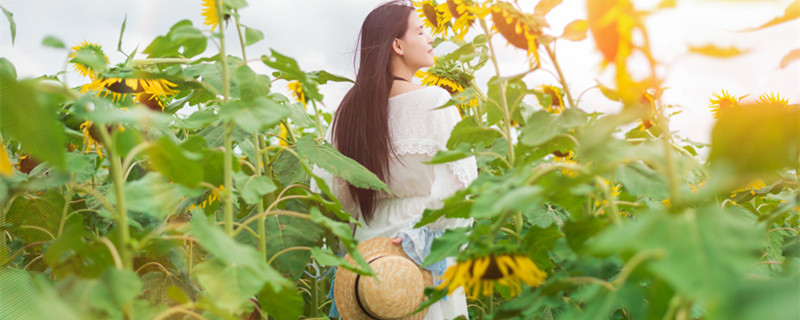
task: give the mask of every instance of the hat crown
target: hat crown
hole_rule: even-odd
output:
[[[417,313],[410,315],[406,315],[416,310],[425,299],[424,290],[426,286],[434,286],[431,272],[423,269],[414,263],[405,253],[402,246],[392,243],[392,237],[375,237],[358,244],[357,250],[368,263],[378,278],[358,275],[354,272],[345,268],[337,269],[333,288],[335,301],[342,320],[373,320],[377,317],[385,319],[422,320],[427,312],[427,308]],[[413,303],[413,307],[405,307],[401,310],[393,311],[390,307],[382,309],[386,305],[371,298],[393,293],[396,297],[407,295],[411,298],[398,298]],[[357,265],[352,256],[348,254],[343,258],[351,265]],[[411,293],[417,292],[423,298],[419,300],[408,293],[401,293],[405,290]],[[421,275],[423,281],[419,283],[412,279]],[[364,301],[371,299],[376,302],[367,302],[369,308],[365,307]],[[379,288],[369,289],[377,283]],[[398,314],[401,316],[385,316]],[[380,289],[384,287],[389,289]]]
[[[399,318],[412,312],[418,308],[423,301],[425,283],[418,266],[411,260],[402,256],[391,255],[379,257],[369,265],[376,272],[376,277],[361,277],[358,286],[358,294],[364,308],[372,315],[378,318],[388,319]]]

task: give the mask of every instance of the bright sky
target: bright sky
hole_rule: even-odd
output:
[[[800,47],[800,21],[796,20],[763,30],[743,33],[736,31],[758,26],[781,14],[792,0],[744,1],[677,0],[678,7],[653,14],[647,21],[654,53],[661,66],[658,71],[667,79],[663,102],[681,106],[683,112],[674,117],[671,126],[682,137],[701,142],[708,142],[713,121],[708,105],[712,93],[724,89],[737,96],[750,95],[745,101],[754,100],[762,93],[775,92],[795,103],[800,101],[800,60],[783,69],[779,68],[780,59],[792,50]],[[127,14],[127,24],[122,49],[130,53],[138,44],[140,52],[157,36],[166,33],[173,24],[183,19],[189,19],[201,30],[210,30],[202,25],[201,0],[150,0],[128,1],[89,0],[77,1],[45,0],[0,0],[0,5],[13,13],[17,28],[16,42],[12,47],[7,19],[0,16],[0,56],[10,59],[22,78],[56,73],[61,70],[70,70],[67,79],[68,85],[75,86],[86,82],[66,64],[68,51],[44,47],[40,43],[48,35],[58,38],[70,47],[85,40],[101,44],[113,65],[123,61],[125,56],[115,51],[122,22]],[[354,79],[353,55],[360,26],[368,12],[383,1],[356,0],[338,1],[325,0],[269,1],[248,0],[250,6],[241,11],[241,23],[265,32],[264,40],[248,48],[248,57],[252,60],[269,53],[270,48],[295,58],[305,71],[322,70]],[[575,98],[598,80],[613,86],[613,68],[600,71],[601,56],[595,50],[591,37],[579,42],[560,41],[557,50],[558,58]],[[586,18],[585,1],[565,0],[546,17],[553,29],[546,32],[558,36],[569,21]],[[501,36],[494,39],[503,76],[526,71],[524,52],[507,44]],[[698,46],[714,44],[722,48],[732,46],[751,50],[746,55],[729,59],[714,59],[687,53],[689,44]],[[618,104],[607,100],[595,88],[583,94],[580,107],[586,110],[612,112],[620,108]],[[351,84],[332,83],[321,87],[327,112],[333,112]],[[536,72],[524,78],[529,87],[558,83],[549,72]],[[240,55],[234,27],[227,30],[229,53]],[[495,72],[490,63],[475,76],[482,87]],[[633,0],[637,8],[654,8],[659,0]],[[445,43],[434,50],[436,56],[455,50],[455,45]],[[256,60],[250,65],[256,72],[269,74],[272,70]],[[519,5],[530,13],[537,1],[519,0]],[[289,95],[284,81],[277,81],[273,90]],[[217,52],[210,43],[205,57]],[[554,70],[548,59],[543,59],[545,69]],[[468,33],[467,39],[474,37],[478,30]],[[536,105],[532,96],[524,101]],[[645,69],[633,66],[634,71]]]

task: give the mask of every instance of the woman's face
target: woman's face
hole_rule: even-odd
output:
[[[432,45],[433,39],[424,28],[423,23],[414,10],[409,14],[408,21],[408,27],[404,35],[396,40],[396,45],[399,45],[402,51],[402,58],[407,66],[418,69],[424,67],[432,66],[434,63],[433,58]]]

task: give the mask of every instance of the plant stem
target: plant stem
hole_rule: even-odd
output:
[[[260,152],[260,136],[257,132],[253,134],[254,146],[254,159],[255,173],[256,177],[262,176],[262,171]],[[262,260],[266,261],[267,252],[266,251],[266,240],[265,217],[258,220],[259,250],[262,256]],[[257,212],[264,212],[264,207],[263,198],[257,202]]]
[[[245,44],[243,36],[242,37],[241,27],[238,14],[233,14],[234,17],[238,35],[242,53],[242,57],[245,65],[246,63],[247,65],[247,59],[246,55]],[[238,10],[236,10],[235,13],[238,13]]]
[[[2,234],[5,232],[0,232],[0,266],[6,265],[6,260],[8,257],[9,252],[6,243],[5,236]],[[0,227],[5,226],[5,217],[7,209],[10,209],[15,197],[11,197],[9,203],[8,201],[8,206],[0,206]],[[3,150],[4,153],[6,149],[3,138],[0,133],[0,150]],[[0,157],[8,157],[7,153],[0,155]],[[4,201],[0,204],[5,204],[5,198]]]
[[[506,96],[506,79],[498,83],[500,98],[501,96],[502,109],[504,117],[504,127],[508,144],[508,161],[513,167],[514,163],[514,146],[511,140],[510,127],[511,129],[510,116]],[[491,33],[488,28],[484,19],[481,17],[480,22],[481,26],[487,36],[487,43],[490,49],[491,53],[490,57],[494,66],[498,80],[501,78],[500,73],[499,66],[496,58],[496,54],[491,40]]]
[[[319,113],[318,108],[316,105],[315,100],[311,100],[312,104],[314,108],[315,114],[316,126],[319,133],[320,137],[324,137],[326,135],[325,134],[322,129]],[[287,133],[290,131],[288,127],[286,127]]]
[[[548,46],[544,45],[545,48],[554,65],[558,75],[559,76],[559,80],[567,96],[571,108],[576,107],[575,103],[572,97],[564,76],[558,63],[555,54],[552,49]]]
[[[73,173],[72,178],[70,182],[66,184],[67,192],[66,200],[64,206],[62,210],[62,215],[60,221],[57,235],[58,237],[62,234],[69,207],[74,191],[73,183],[77,173]],[[2,225],[2,222],[0,222],[0,225]]]
[[[223,196],[224,206],[224,211],[225,231],[229,236],[233,236],[233,215],[232,190],[233,186],[232,175],[232,133],[234,126],[234,122],[225,122],[224,141],[225,156],[224,161],[224,182],[225,190],[220,194]]]
[[[225,154],[224,165],[224,185],[226,189],[223,193],[225,230],[230,237],[233,233],[233,203],[232,190],[233,186],[232,175],[232,135],[234,127],[234,122],[225,122],[224,141]],[[224,29],[224,14],[218,14],[218,24],[220,28],[219,32],[220,36],[220,58],[222,67],[223,101],[228,101],[230,94],[230,81],[228,71]],[[216,8],[218,13],[222,13],[224,8],[222,1],[215,1]]]
[[[123,264],[124,269],[132,270],[132,257],[128,247],[130,239],[129,228],[127,218],[126,200],[124,190],[124,181],[121,163],[121,159],[112,144],[112,140],[106,129],[106,124],[103,123],[99,125],[99,132],[103,140],[103,145],[110,156],[112,180],[114,187],[117,204],[116,209],[117,214],[116,216],[118,225],[120,229],[119,240],[119,246],[118,250]]]

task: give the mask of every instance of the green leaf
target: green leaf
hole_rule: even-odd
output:
[[[75,57],[68,61],[75,64],[81,64],[87,66],[93,70],[100,71],[104,71],[108,69],[107,64],[106,58],[101,51],[84,49],[85,50],[79,50],[75,53]]]
[[[187,303],[191,299],[187,293],[193,293],[196,289],[192,287],[196,284],[191,282],[188,276],[184,273],[177,275],[174,274],[170,275],[160,270],[145,273],[141,276],[142,288],[142,296],[153,305],[168,305],[175,302],[182,303]]]
[[[218,307],[229,313],[236,314],[248,309],[245,308],[251,304],[249,299],[259,292],[268,280],[264,272],[260,272],[257,268],[247,265],[240,265],[226,261],[220,258],[215,257],[198,264],[193,270],[199,282],[205,290],[204,291],[213,301]],[[271,271],[276,273],[275,277],[280,277],[275,271]]]
[[[266,65],[278,71],[276,77],[290,81],[295,80],[300,83],[307,98],[311,100],[321,101],[322,97],[317,90],[318,83],[309,78],[307,74],[300,69],[295,59],[281,54],[271,48],[271,56],[262,55],[262,60]]]
[[[173,143],[167,136],[163,136],[157,140],[147,150],[151,165],[165,176],[174,181],[182,184],[190,188],[195,188],[204,179],[203,172],[203,168],[198,160],[202,159],[202,155],[190,152]]]
[[[277,188],[269,177],[263,176],[249,176],[240,171],[234,173],[235,186],[243,199],[248,204],[255,204],[260,200],[262,196],[275,191]]]
[[[333,253],[327,248],[324,250],[319,247],[312,247],[310,251],[312,255],[316,261],[320,266],[334,266],[349,265],[349,263],[341,257],[338,256]]]
[[[465,188],[457,191],[450,197],[444,200],[443,207],[437,210],[426,209],[423,213],[423,215],[419,222],[413,228],[418,228],[420,227],[436,221],[443,216],[449,218],[465,218],[469,217],[473,202],[471,201],[464,201],[467,195],[471,192],[469,188]]]
[[[321,145],[317,145],[312,136],[308,135],[296,141],[297,147],[301,154],[306,157],[321,168],[331,173],[348,181],[353,185],[360,188],[367,188],[391,193],[386,184],[382,181],[373,173],[354,160],[343,155],[334,147],[326,142]]]
[[[523,239],[524,247],[526,253],[541,270],[546,270],[552,267],[553,264],[550,259],[548,252],[554,248],[556,240],[564,236],[560,230],[557,224],[552,224],[546,228],[542,228],[535,226],[531,227],[525,235]]]
[[[522,131],[520,139],[520,143],[530,146],[537,146],[545,143],[559,135],[566,133],[572,128],[584,124],[587,118],[586,114],[579,110],[573,108],[569,108],[559,115],[554,115],[544,111],[539,111],[530,116],[526,121],[526,124]]]
[[[544,228],[554,225],[561,226],[565,221],[569,219],[569,213],[563,208],[551,203],[546,203],[538,206],[537,208],[523,212],[525,218],[532,224],[539,227]]]
[[[257,97],[252,102],[232,100],[224,104],[221,108],[219,115],[221,119],[234,121],[241,128],[248,132],[256,132],[270,128],[274,126],[289,115],[290,111],[285,107],[265,97]]]
[[[181,57],[190,58],[204,52],[207,45],[207,38],[198,30],[194,28],[190,20],[181,20],[171,27],[170,31],[165,35],[156,37],[145,49],[143,53],[147,53],[149,58],[166,57]]]
[[[54,240],[50,235],[56,236],[58,233],[59,226],[64,208],[64,196],[53,188],[44,192],[41,196],[35,197],[18,197],[15,199],[6,215],[5,222],[11,225],[11,233],[15,236],[22,238],[25,243],[30,243]],[[24,228],[26,226],[35,228]]]
[[[120,32],[118,42],[117,50],[121,52],[122,52],[122,47],[121,49],[123,36],[125,30],[127,19],[127,14],[126,14],[120,29]]]
[[[354,81],[350,79],[343,76],[330,73],[324,70],[320,70],[316,71],[312,71],[307,74],[314,79],[317,83],[321,85],[325,84],[330,81],[341,82],[349,82],[354,83]]]
[[[126,110],[115,107],[108,100],[85,95],[73,104],[71,109],[77,116],[95,123],[103,123],[107,125],[120,123],[125,124],[133,124],[144,125],[152,127],[166,127],[172,120],[172,116],[154,111],[143,105],[137,105]]]
[[[111,314],[118,314],[122,316],[121,308],[132,301],[141,294],[142,288],[142,284],[137,274],[130,270],[126,270],[114,268],[108,268],[98,280],[91,292],[90,300],[92,305]]]
[[[460,247],[467,241],[467,228],[459,228],[457,229],[448,229],[441,236],[434,239],[431,246],[431,250],[427,257],[426,256],[421,266],[426,266],[441,260],[447,257],[456,257],[460,251]]]
[[[6,137],[10,137],[20,142],[23,149],[37,158],[50,163],[55,167],[66,171],[65,152],[65,145],[66,139],[64,126],[57,118],[56,105],[45,104],[46,98],[37,87],[37,80],[25,80],[18,82],[14,79],[16,72],[8,60],[2,59],[0,63],[2,73],[0,75],[0,132]]]
[[[252,101],[259,97],[264,97],[273,102],[268,96],[270,85],[270,81],[265,76],[254,73],[248,66],[245,65],[238,68],[233,75],[234,85],[239,97],[244,101]]]
[[[684,212],[673,214],[661,211],[643,215],[641,219],[604,230],[590,247],[593,252],[603,254],[616,253],[628,256],[643,251],[662,252],[664,257],[651,259],[647,264],[647,268],[657,277],[662,279],[680,292],[691,298],[716,300],[724,294],[737,287],[740,282],[745,280],[752,267],[759,259],[761,250],[766,244],[766,237],[762,228],[729,212],[712,205],[695,209],[688,209]]]
[[[114,130],[112,133],[112,139],[114,146],[120,157],[124,159],[129,153],[132,149],[141,144],[144,140],[139,130],[126,130],[122,131],[118,130]]]
[[[579,253],[583,252],[584,246],[586,241],[600,232],[607,226],[608,220],[596,218],[581,220],[578,221],[570,220],[565,223],[563,229],[568,244],[574,251]]]
[[[494,189],[488,192],[484,192],[474,201],[470,215],[475,218],[481,218],[492,217],[500,214],[508,210],[525,211],[532,209],[537,206],[544,200],[543,196],[544,190],[541,186],[522,186],[509,189],[501,187]]]
[[[659,174],[642,163],[638,162],[631,162],[626,165],[622,165],[617,168],[615,175],[624,186],[626,191],[631,194],[637,196],[648,196],[660,200],[668,197],[666,181],[663,176]]]
[[[183,129],[199,129],[209,125],[220,119],[219,117],[212,108],[206,108],[206,109],[194,112],[190,114],[188,118],[177,121],[176,127]]]
[[[800,258],[800,235],[795,235],[785,238],[781,249],[783,256],[789,258],[791,257]]]
[[[15,22],[13,18],[13,13],[12,13],[4,8],[4,7],[0,6],[0,7],[5,15],[9,22],[9,28],[11,35],[12,45],[13,47],[15,39],[16,33],[16,26]]]
[[[80,319],[68,303],[58,297],[58,293],[52,288],[44,274],[38,274],[32,275],[25,271],[12,268],[1,268],[0,273],[0,306],[0,318],[5,319]]]
[[[761,280],[757,281],[750,279],[741,282],[734,286],[732,292],[727,293],[725,299],[721,299],[719,308],[707,318],[711,319],[731,319],[754,320],[766,319],[785,320],[800,319],[800,309],[797,302],[800,301],[800,287],[796,279],[789,279],[773,278],[775,279]]]
[[[47,35],[42,41],[42,45],[45,46],[49,47],[62,49],[66,48],[65,44],[59,39],[53,36],[52,36]]]
[[[174,213],[183,196],[179,191],[177,185],[170,184],[168,179],[158,172],[148,172],[143,178],[133,181],[129,181],[125,182],[124,190],[127,209],[147,214],[158,219],[162,219]],[[113,204],[117,203],[115,193],[108,193],[108,200]]]
[[[323,215],[322,214],[317,207],[311,207],[310,211],[311,221],[315,222],[325,229],[331,232],[338,237],[356,263],[358,263],[360,268],[374,276],[374,272],[358,250],[356,250],[357,242],[352,236],[351,229],[349,225],[341,222],[335,221]]]
[[[197,239],[198,243],[214,257],[197,265],[194,271],[200,284],[206,289],[205,291],[218,307],[230,313],[240,312],[249,302],[249,298],[256,294],[268,283],[274,287],[292,286],[291,282],[284,278],[264,261],[256,250],[249,246],[237,242],[230,238],[219,228],[209,223],[204,215],[194,215],[191,220],[189,234]]]
[[[487,121],[488,125],[493,125],[504,118],[503,105],[500,95],[499,82],[497,76],[493,76],[488,83],[488,93],[487,91],[488,100],[486,104]],[[507,80],[505,90],[506,98],[506,102],[509,114],[518,113],[522,100],[528,91],[525,83],[521,80],[522,76],[520,76]]]
[[[745,175],[772,175],[775,170],[788,167],[792,168],[797,165],[800,150],[800,108],[790,108],[777,104],[758,104],[756,105],[746,105],[722,112],[712,130],[711,141],[711,152],[709,156],[709,161],[713,166],[728,165],[737,173]]]
[[[309,220],[291,216],[279,215],[272,215],[265,219],[267,239],[267,259],[272,261],[270,265],[283,274],[295,281],[297,281],[302,275],[306,265],[309,261],[311,254],[309,251],[305,250],[286,251],[277,256],[276,254],[286,249],[298,247],[316,247],[323,232],[321,227],[315,223]]]
[[[260,30],[244,26],[245,30],[245,46],[249,46],[258,42],[264,39],[264,33]]]
[[[446,163],[466,158],[474,154],[471,150],[469,143],[462,141],[455,150],[440,150],[436,153],[432,159],[423,163],[434,164]]]
[[[248,5],[246,1],[247,0],[228,0],[224,2],[224,4],[232,9],[238,10],[243,8],[247,6]]]
[[[474,117],[466,117],[457,124],[453,129],[447,143],[447,148],[451,150],[456,150],[458,146],[465,142],[474,145],[482,144],[484,146],[491,145],[496,138],[500,137],[500,133],[485,127],[475,121]]]
[[[293,154],[286,152],[281,152],[273,161],[272,167],[275,172],[279,172],[277,179],[282,186],[288,186],[294,183],[308,181],[308,176],[304,170],[302,165]]]
[[[281,320],[293,320],[302,318],[304,303],[304,299],[300,292],[294,286],[273,288],[273,285],[267,285],[258,295],[258,302],[262,310],[266,311],[270,318]]]
[[[17,80],[17,73],[15,68],[13,64],[7,59],[3,57],[0,57],[0,80],[3,83],[11,83]]]

